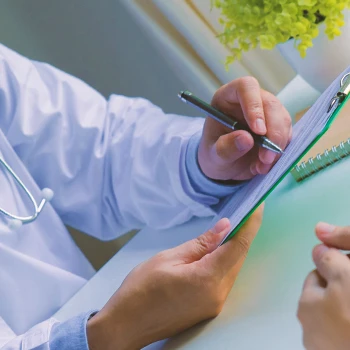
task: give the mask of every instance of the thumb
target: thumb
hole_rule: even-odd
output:
[[[262,222],[263,212],[264,205],[262,204],[253,214],[249,219],[233,237],[227,242],[221,246],[215,251],[210,255],[210,261],[212,266],[215,271],[219,271],[225,275],[234,268],[239,261],[243,261],[247,255],[250,247],[260,227]]]
[[[343,250],[350,250],[350,226],[344,227],[340,227],[331,225],[326,223],[321,222],[316,225],[316,234],[319,239],[327,246]]]
[[[199,260],[216,249],[229,231],[231,226],[230,221],[226,218],[222,218],[224,219],[219,220],[214,227],[198,237],[187,242],[173,249],[174,255],[184,263],[191,263]]]

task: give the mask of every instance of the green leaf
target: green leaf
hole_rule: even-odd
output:
[[[285,42],[292,37],[295,39],[296,48],[302,57],[306,56],[308,48],[312,47],[313,41],[319,34],[319,30],[318,23],[323,22],[327,25],[325,32],[329,40],[341,34],[341,28],[344,24],[344,17],[343,12],[345,8],[350,9],[350,0],[211,0],[211,6],[220,10],[220,16],[219,23],[223,26],[224,30],[218,37],[221,42],[229,48],[232,53],[226,60],[226,66],[231,64],[236,60],[241,59],[242,52],[250,50],[254,48],[258,45],[263,49],[272,50],[277,44]]]

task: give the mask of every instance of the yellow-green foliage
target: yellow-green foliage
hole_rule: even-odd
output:
[[[343,10],[350,7],[350,0],[212,0],[212,6],[220,9],[221,13],[220,23],[223,25],[224,29],[219,37],[221,42],[229,47],[232,51],[232,56],[228,57],[226,63],[229,64],[235,60],[240,59],[243,52],[259,46],[263,49],[273,49],[278,43],[283,43],[293,38],[296,47],[299,51],[301,56],[305,57],[308,48],[313,46],[312,40],[319,35],[318,23],[324,22],[326,26],[325,32],[330,40],[342,33],[340,29],[344,24],[344,19]]]

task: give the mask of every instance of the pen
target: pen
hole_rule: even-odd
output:
[[[210,105],[200,99],[188,91],[182,91],[177,95],[183,102],[188,103],[198,109],[207,113],[210,117],[224,125],[232,130],[245,130],[249,132],[252,136],[255,142],[262,147],[267,149],[276,153],[283,153],[282,149],[271,141],[265,136],[254,134],[249,128],[239,124],[239,123]]]

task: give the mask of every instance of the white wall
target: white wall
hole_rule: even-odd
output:
[[[161,56],[153,49],[152,45],[118,0],[59,0],[55,1],[43,0],[2,0],[0,4],[0,41],[11,48],[31,58],[48,62],[84,80],[106,96],[112,93],[116,93],[131,96],[141,96],[149,99],[163,108],[167,112],[179,113],[194,115],[194,111],[187,106],[181,103],[177,97],[177,92],[186,87],[175,75]],[[87,239],[78,234],[74,234],[75,239],[96,267],[101,266],[118,248],[126,239],[106,244],[97,242],[91,238]]]
[[[185,87],[167,65],[164,59],[154,50],[152,45],[118,0],[61,0],[57,1],[41,0],[2,0],[0,4],[0,42],[34,59],[46,61],[62,69],[83,79],[106,96],[111,93],[117,93],[132,96],[142,96],[151,100],[169,112],[184,113],[194,113],[191,109],[180,103],[176,93]]]

